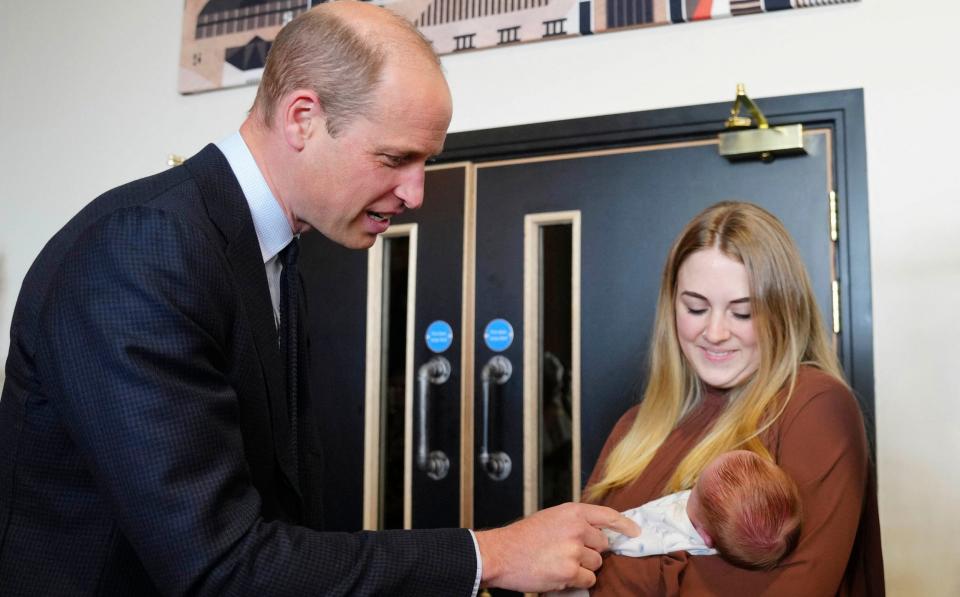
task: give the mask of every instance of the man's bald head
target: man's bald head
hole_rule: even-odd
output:
[[[252,110],[252,116],[267,128],[271,128],[277,104],[285,96],[296,89],[307,89],[316,92],[324,112],[328,132],[335,137],[357,116],[367,113],[374,101],[374,92],[381,81],[384,68],[389,62],[418,63],[440,71],[440,63],[431,45],[411,23],[388,10],[363,2],[344,0],[321,4],[295,18],[283,28],[273,42]]]

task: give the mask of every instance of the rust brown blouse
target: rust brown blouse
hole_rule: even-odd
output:
[[[591,595],[610,596],[659,595],[774,595],[778,596],[861,595],[884,595],[884,584],[875,488],[871,472],[862,416],[854,397],[845,387],[817,369],[801,367],[795,392],[783,414],[763,439],[779,465],[794,479],[800,490],[804,516],[801,539],[795,552],[772,571],[750,571],[732,566],[717,556],[691,556],[685,552],[640,558],[607,554]],[[660,497],[671,473],[723,410],[727,398],[718,392],[708,392],[699,408],[688,415],[669,436],[647,469],[633,483],[607,494],[599,503],[623,511]],[[596,482],[609,451],[628,430],[638,411],[635,406],[622,417],[608,438],[589,483]]]

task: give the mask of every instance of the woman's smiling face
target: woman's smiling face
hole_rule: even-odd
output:
[[[708,385],[719,388],[732,388],[741,384],[759,368],[760,354],[754,322],[752,316],[749,277],[744,265],[723,254],[719,249],[713,247],[692,253],[680,266],[677,277],[676,328],[682,352],[701,380]]]

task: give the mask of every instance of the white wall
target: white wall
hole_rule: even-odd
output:
[[[736,82],[745,81],[753,98],[859,87],[865,90],[872,257],[880,504],[888,584],[891,595],[960,595],[960,463],[960,386],[955,379],[960,335],[960,179],[953,155],[958,131],[955,109],[960,103],[960,78],[957,74],[959,6],[949,0],[918,2],[865,0],[855,4],[618,33],[470,53],[444,58],[455,101],[453,131],[730,100]],[[252,87],[184,97],[176,93],[182,2],[111,0],[67,2],[4,2],[0,27],[0,327],[0,356],[7,355],[9,319],[23,275],[47,238],[90,198],[114,185],[162,169],[168,152],[188,155],[237,127],[254,96]]]

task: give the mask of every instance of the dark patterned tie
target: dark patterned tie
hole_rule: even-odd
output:
[[[295,464],[298,459],[297,445],[298,383],[298,318],[300,281],[297,265],[299,250],[299,239],[294,237],[281,253],[282,267],[280,282],[281,297],[280,308],[281,330],[281,350],[286,362],[287,400],[290,429],[290,448]]]

